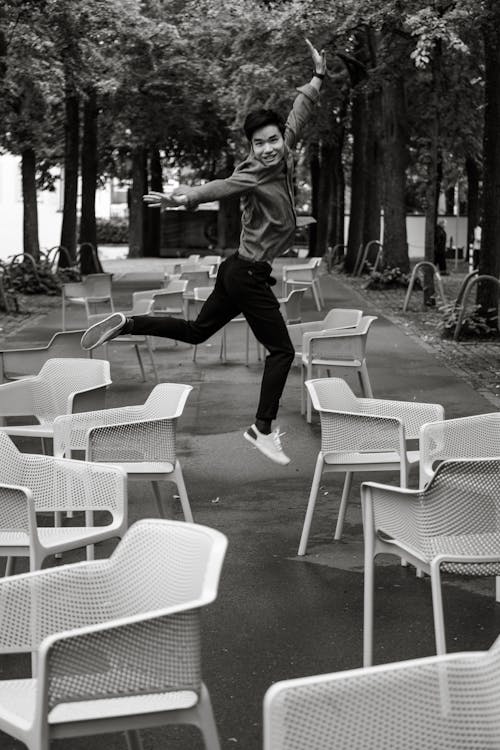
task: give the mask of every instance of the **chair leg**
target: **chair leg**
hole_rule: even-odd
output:
[[[248,368],[249,364],[249,349],[250,329],[248,323],[245,324],[246,328],[246,365]]]
[[[198,725],[203,737],[205,746],[205,750],[221,750],[217,728],[209,694],[206,686],[202,683],[197,711],[199,724]]]
[[[194,521],[192,512],[186,488],[180,464],[177,460],[176,463],[173,474],[172,479],[176,483],[180,501],[185,521],[193,523]]]
[[[315,302],[316,307],[318,311],[321,311],[322,307],[321,300],[318,291],[317,285],[313,282],[312,282],[309,288],[310,288]]]
[[[323,467],[323,457],[321,453],[319,453],[317,459],[311,488],[304,522],[297,555],[302,556],[306,554],[307,545],[313,516],[315,508]]]
[[[300,370],[301,384],[301,415],[305,414],[306,390],[305,382],[306,378],[305,373],[305,367],[302,361],[300,365],[301,371]]]
[[[352,483],[353,472],[346,472],[342,496],[338,516],[334,537],[335,541],[341,538],[350,491]]]
[[[373,394],[371,385],[366,364],[366,361],[363,361],[360,370],[358,370],[358,376],[360,380],[363,396],[367,398],[373,398]]]
[[[152,481],[152,485],[157,511],[160,518],[167,518],[165,511],[163,507],[161,495],[159,487],[159,483],[155,481]]]
[[[446,647],[443,604],[442,596],[441,577],[439,564],[432,561],[430,571],[433,609],[434,626],[436,646],[436,652],[438,656],[446,653]]]
[[[308,390],[306,393],[306,420],[309,425],[312,421],[312,400]],[[309,360],[306,370],[306,380],[312,379],[313,372],[312,371],[312,366]],[[305,381],[303,387],[306,388]]]
[[[500,578],[498,575],[495,579],[495,598],[496,602],[500,602]]]
[[[374,609],[374,582],[375,568],[374,545],[373,532],[369,531],[365,536],[364,588],[364,613],[363,636],[363,666],[366,667],[373,665],[373,631]]]
[[[139,731],[135,730],[127,730],[125,734],[127,746],[127,750],[143,750],[143,746]]]
[[[150,337],[146,337],[146,344],[150,358],[152,367],[154,374],[156,383],[159,383],[159,376],[155,360]]]
[[[11,556],[10,556],[8,557],[7,557],[4,575],[6,577],[13,575],[15,571],[15,562],[16,558]]]
[[[141,354],[139,349],[139,345],[136,343],[134,346],[139,365],[141,371],[142,381],[144,382],[146,381],[146,377],[143,363]]]
[[[86,526],[94,527],[94,516],[93,511],[85,511],[85,522]],[[87,561],[94,560],[95,555],[94,554],[95,549],[94,545],[86,545],[86,557]]]
[[[62,331],[66,331],[66,307],[64,293],[63,291],[62,304]]]

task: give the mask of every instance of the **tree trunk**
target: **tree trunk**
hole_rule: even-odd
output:
[[[79,96],[67,92],[65,102],[65,127],[64,182],[63,214],[60,244],[68,250],[71,259],[76,260],[77,213],[78,172],[79,158]],[[59,264],[63,266],[67,263],[65,256],[61,254]]]
[[[33,256],[38,262],[40,255],[38,232],[37,191],[36,186],[36,156],[33,148],[27,148],[22,151],[22,162],[21,166],[22,172],[23,214],[23,251]]]
[[[483,222],[481,246],[479,261],[479,274],[489,274],[499,279],[500,273],[500,135],[499,131],[500,115],[500,6],[497,0],[487,0],[486,6],[490,16],[484,28],[485,65],[485,99],[484,122],[483,163]],[[478,295],[477,300],[481,315],[487,317],[494,326],[498,329],[498,289],[497,285],[483,283],[478,286]]]
[[[157,258],[160,254],[161,224],[161,212],[159,207],[148,208],[146,205],[144,212],[146,222],[147,230],[145,246],[145,255]],[[158,147],[153,147],[150,153],[150,187],[152,191],[163,192],[163,179],[161,157]]]
[[[380,93],[371,93],[366,99],[368,116],[367,123],[365,163],[365,206],[362,243],[365,247],[368,242],[381,239],[381,159],[379,139],[380,127]]]
[[[406,142],[406,120],[404,86],[403,79],[400,75],[384,79],[382,90],[382,127],[384,186],[384,237],[383,241],[385,266],[389,268],[399,268],[404,274],[410,269],[407,239],[405,195],[407,157]]]
[[[332,174],[331,228],[330,233],[330,243],[332,247],[338,244],[345,245],[345,178],[343,162],[344,128],[340,133],[335,146],[334,164]]]
[[[320,149],[320,171],[318,185],[317,217],[316,234],[316,242],[315,255],[321,257],[327,252],[328,248],[332,218],[331,203],[333,187],[333,177],[335,153],[335,149],[333,145],[323,142],[322,141]]]
[[[95,89],[91,89],[84,103],[83,112],[83,128],[81,162],[81,188],[82,192],[81,205],[81,214],[79,236],[79,243],[89,243],[97,250],[97,232],[95,208],[96,189],[98,172],[98,157],[97,153],[98,137],[98,118],[97,95]]]
[[[129,245],[129,252],[128,257],[143,257],[144,249],[144,207],[143,196],[146,191],[145,166],[146,158],[146,153],[144,147],[136,147],[132,153],[132,185],[130,195]]]
[[[311,184],[311,215],[317,222],[318,216],[318,196],[320,169],[319,150],[319,145],[317,141],[310,144],[310,155],[309,160]],[[317,225],[312,223],[309,227],[309,257],[316,256],[317,238]]]
[[[467,231],[467,248],[470,248],[474,241],[474,229],[479,223],[479,191],[480,169],[478,164],[474,157],[467,156],[465,163],[467,178],[467,214],[468,218]]]
[[[350,212],[348,235],[347,250],[344,269],[349,273],[353,273],[360,248],[363,244],[363,235],[365,204],[365,193],[366,187],[364,158],[366,151],[366,111],[364,91],[358,87],[353,91],[352,114],[352,152]]]

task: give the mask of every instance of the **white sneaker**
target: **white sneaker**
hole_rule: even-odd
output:
[[[244,432],[245,439],[249,441],[254,447],[271,460],[281,465],[286,465],[290,463],[290,459],[283,451],[280,438],[279,427],[269,434],[264,434],[260,432],[254,424]]]
[[[81,341],[81,345],[83,349],[90,350],[119,335],[126,323],[126,316],[122,313],[114,313],[88,328],[83,335]]]

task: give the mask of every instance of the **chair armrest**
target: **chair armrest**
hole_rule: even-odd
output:
[[[291,324],[287,325],[287,329],[292,343],[296,349],[301,349],[303,344],[303,336],[309,332],[314,332],[322,330],[323,321],[313,321],[311,322]]]
[[[140,420],[144,411],[144,406],[142,405],[85,411],[60,416],[55,419],[53,424],[54,430],[54,455],[61,456],[69,450],[86,450],[89,429],[96,426],[119,424]]]
[[[91,461],[118,462],[167,462],[175,464],[176,456],[175,447],[176,419],[161,418],[101,426],[94,426],[88,430],[87,437],[86,458]]]
[[[380,531],[397,541],[401,545],[421,556],[423,546],[420,530],[420,512],[421,492],[417,490],[395,487],[373,482],[363,482],[361,486],[361,499],[365,534],[369,531],[374,534]]]

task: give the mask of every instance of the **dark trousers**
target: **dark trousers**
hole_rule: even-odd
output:
[[[196,320],[188,321],[168,316],[136,316],[132,318],[134,325],[133,330],[135,334],[150,335],[168,338],[192,344],[200,344],[209,338],[240,313],[244,315],[255,337],[268,350],[261,385],[260,397],[256,415],[257,419],[272,420],[276,417],[280,400],[295,353],[276,298],[269,284],[271,265],[266,262],[247,261],[236,253],[221,263],[213,291],[202,307]]]

